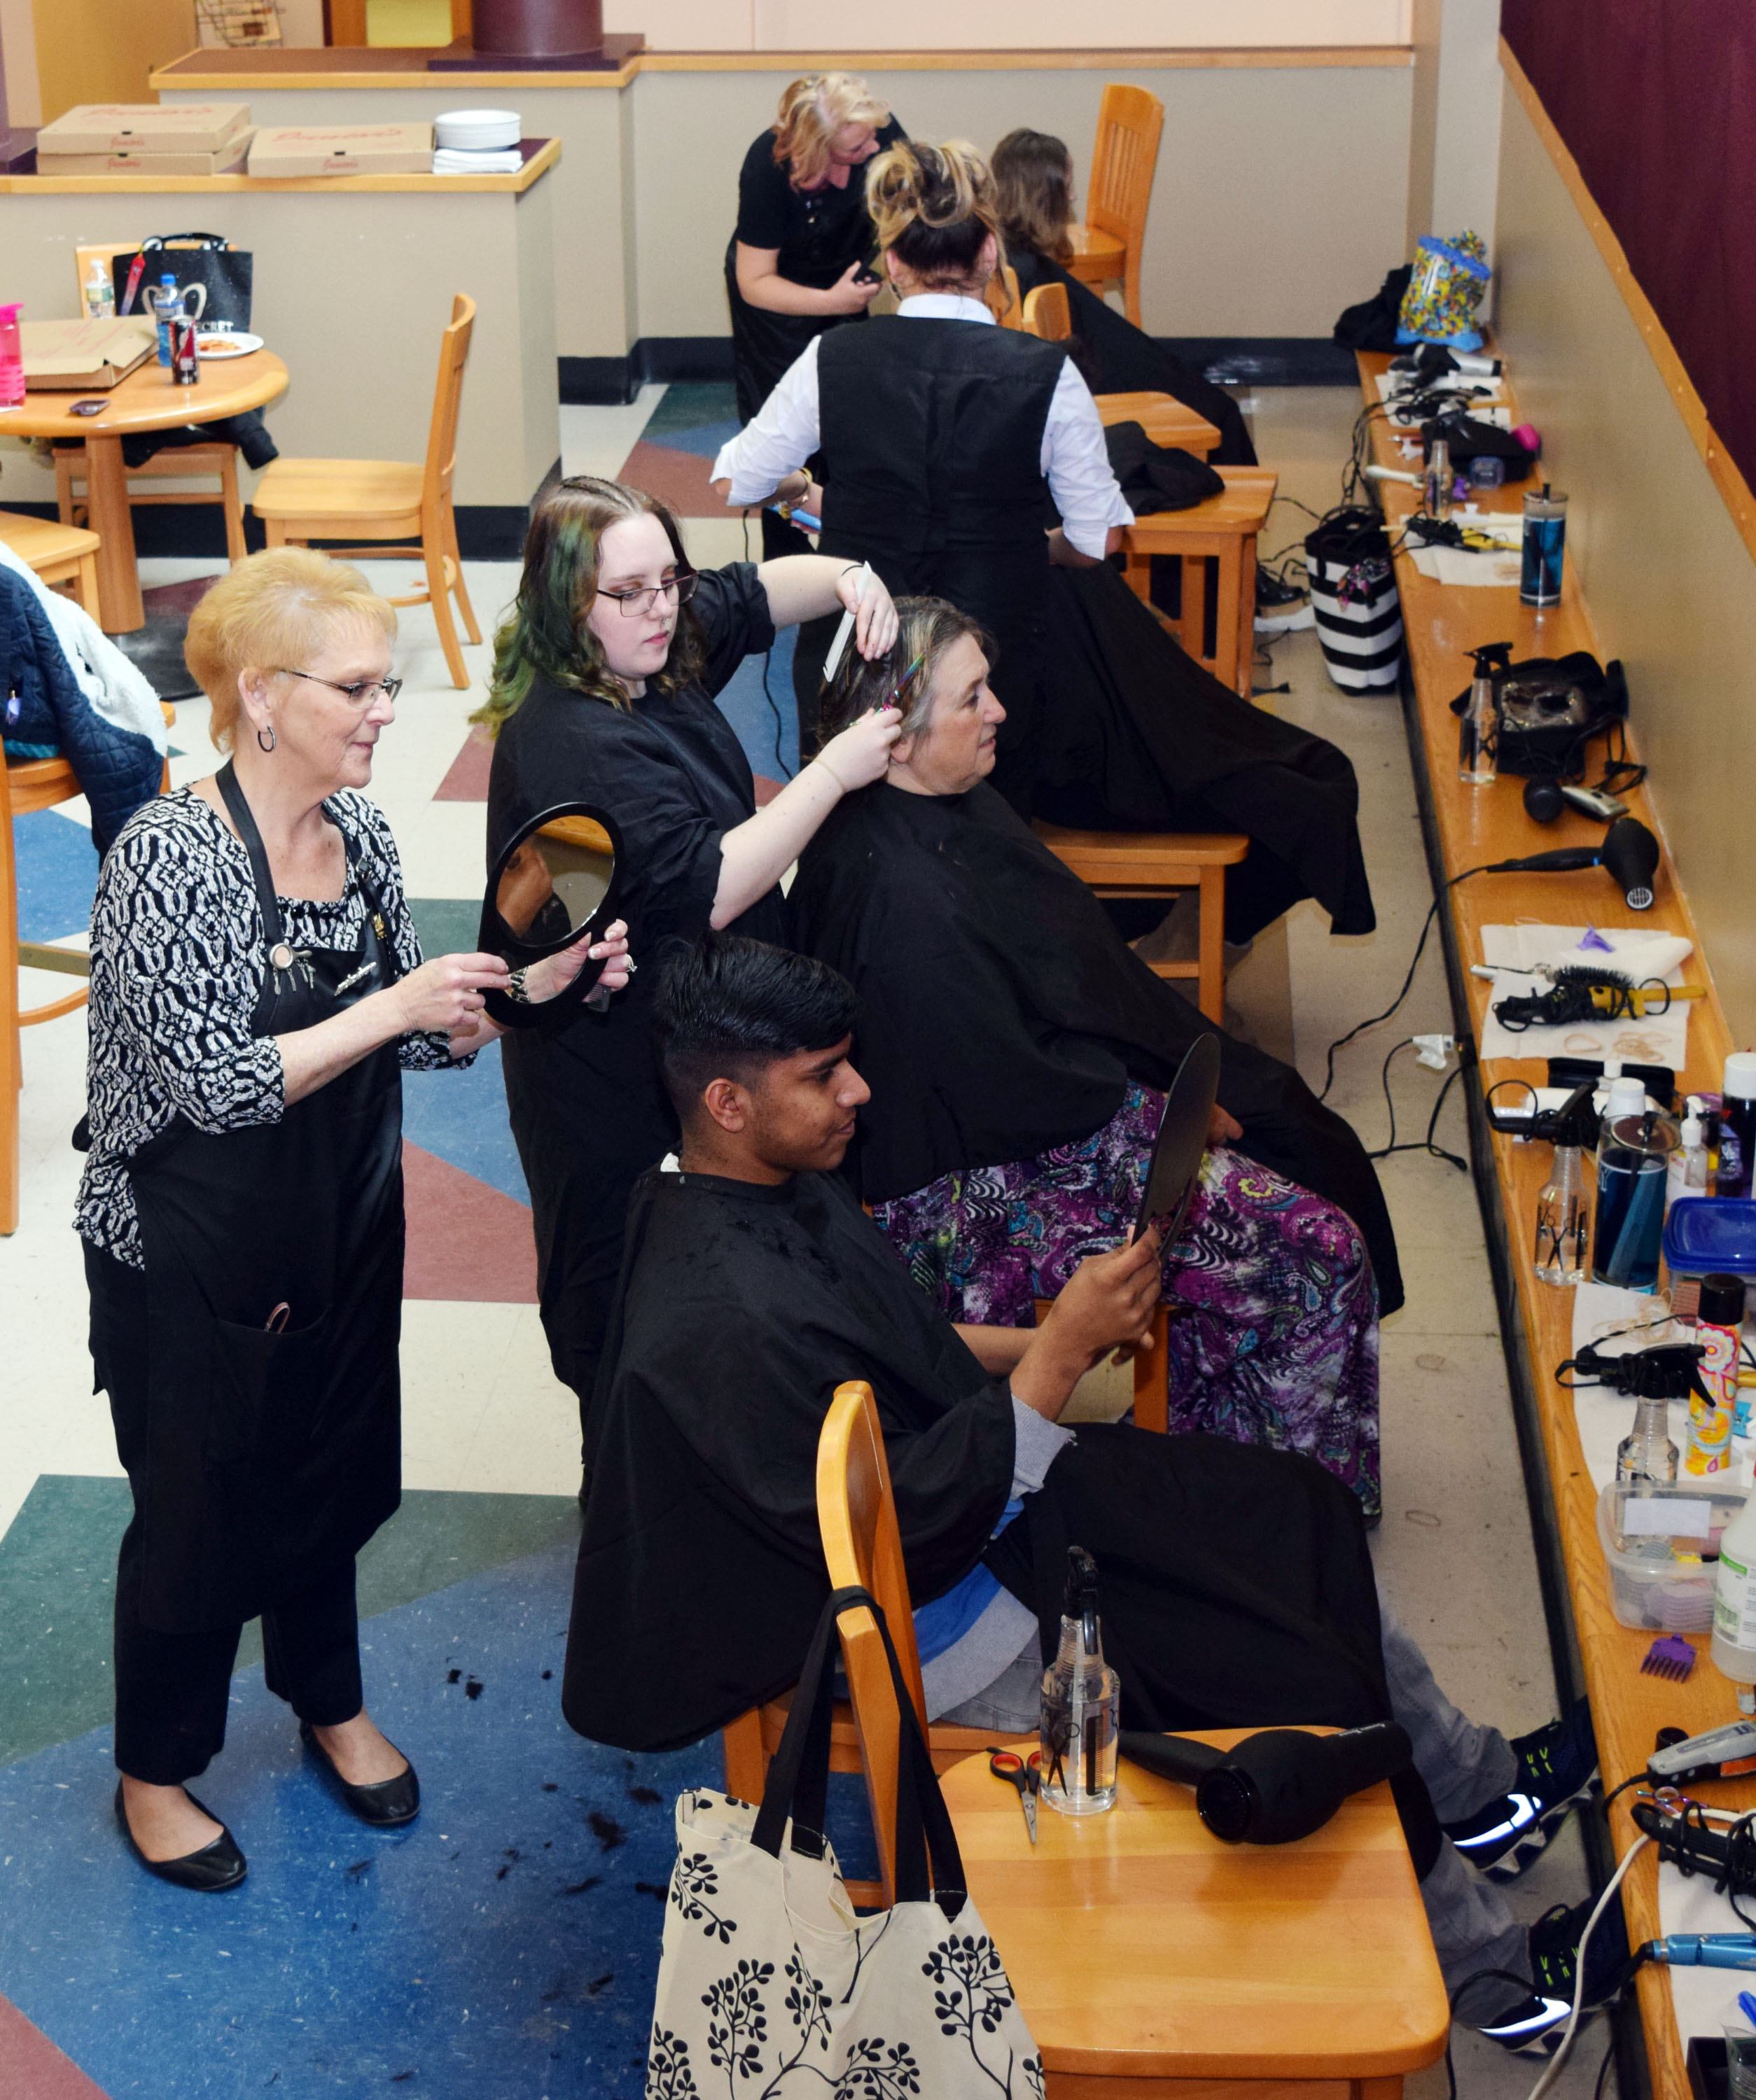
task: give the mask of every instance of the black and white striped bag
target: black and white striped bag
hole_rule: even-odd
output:
[[[1404,640],[1400,602],[1386,534],[1375,514],[1357,508],[1333,512],[1304,540],[1307,571],[1319,640],[1331,681],[1343,690],[1367,693],[1396,686]]]

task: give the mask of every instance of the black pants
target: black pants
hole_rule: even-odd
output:
[[[142,1617],[143,1517],[148,1369],[147,1276],[86,1243],[84,1252],[91,1304],[90,1342],[97,1389],[108,1392],[121,1459],[136,1495],[136,1509],[120,1544],[115,1604],[116,1762],[126,1775],[152,1785],[177,1785],[200,1775],[223,1745],[230,1681],[243,1624],[194,1631],[167,1631],[148,1626]],[[359,1658],[354,1563],[351,1557],[262,1615],[268,1688],[314,1726],[336,1726],[359,1714],[364,1704]]]

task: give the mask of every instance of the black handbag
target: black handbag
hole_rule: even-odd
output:
[[[111,265],[118,316],[126,311],[151,316],[147,297],[165,272],[174,272],[179,286],[204,285],[207,295],[201,320],[205,323],[224,322],[237,332],[249,330],[253,284],[253,253],[230,247],[223,236],[205,232],[188,232],[145,239],[138,251],[113,256]],[[125,307],[128,285],[137,261],[143,262],[132,307]]]

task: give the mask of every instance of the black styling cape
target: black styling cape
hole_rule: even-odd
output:
[[[1021,1160],[1094,1132],[1120,1109],[1127,1081],[1165,1088],[1190,1043],[1213,1026],[1125,945],[1093,897],[986,783],[959,796],[924,797],[883,783],[843,799],[804,852],[790,896],[796,946],[842,972],[862,998],[854,1056],[872,1090],[847,1169],[867,1202],[892,1200],[955,1171]],[[1381,1312],[1395,1311],[1404,1296],[1390,1219],[1374,1171],[1352,1127],[1319,1102],[1291,1067],[1222,1033],[1220,1102],[1243,1127],[1242,1151],[1344,1209],[1362,1233],[1374,1268]]]
[[[673,1747],[696,1739],[795,1681],[827,1589],[814,1499],[816,1444],[836,1385],[856,1376],[871,1383],[882,1421],[912,1595],[917,1603],[942,1593],[981,1560],[1056,1633],[1067,1542],[1085,1545],[1101,1568],[1106,1649],[1123,1675],[1125,1718],[1137,1726],[1187,1727],[1318,1720],[1350,1724],[1388,1715],[1373,1576],[1355,1498],[1311,1460],[1202,1436],[1168,1438],[1124,1427],[1082,1427],[1014,1524],[988,1546],[1010,1489],[1013,1403],[910,1281],[900,1260],[838,1177],[806,1175],[781,1188],[654,1172],[635,1191],[617,1307],[592,1418],[592,1479],[577,1570],[563,1694],[566,1718],[582,1734],[633,1750]]]
[[[1234,942],[1251,938],[1303,897],[1313,896],[1329,914],[1335,934],[1371,933],[1376,920],[1358,830],[1358,783],[1350,759],[1335,745],[1242,699],[1182,650],[1109,565],[1049,571],[1043,612],[1048,676],[1039,704],[1039,748],[1035,811],[1052,822],[1080,829],[1244,832],[1253,840],[1249,858],[1228,873],[1225,935]]]

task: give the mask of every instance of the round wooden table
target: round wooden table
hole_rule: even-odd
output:
[[[23,407],[0,412],[0,434],[85,442],[89,526],[102,541],[96,557],[101,626],[109,633],[133,633],[145,624],[121,448],[123,437],[197,423],[263,407],[285,392],[289,382],[288,369],[279,357],[264,349],[232,360],[202,360],[199,382],[193,386],[174,386],[170,372],[152,358],[105,395],[104,411],[88,418],[68,412],[73,402],[97,396],[71,390],[29,390]]]

